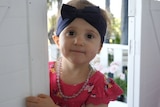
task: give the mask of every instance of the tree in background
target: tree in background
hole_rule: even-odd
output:
[[[113,15],[111,22],[111,29],[110,42],[112,44],[120,44],[121,40],[121,28],[120,30],[121,23],[121,19],[115,18]]]
[[[128,45],[128,0],[122,0],[122,4],[121,17],[121,30],[122,34],[121,39],[121,44],[126,45]]]
[[[62,0],[57,0],[58,4],[57,8],[58,8],[59,11],[62,4]]]
[[[54,44],[54,42],[52,38],[52,37],[56,28],[57,16],[58,15],[53,15],[53,17],[52,15],[49,19],[48,17],[48,38],[51,44]],[[56,3],[57,3],[57,10],[58,10],[57,14],[58,14],[59,11],[62,4],[62,0],[47,0],[48,11],[50,9],[56,8],[51,6],[53,5],[51,4]]]
[[[52,0],[47,0],[47,8],[48,10],[52,8]]]
[[[106,6],[105,6],[108,11],[110,12],[110,0],[106,0],[105,3]]]
[[[110,0],[105,0],[105,7],[108,12],[109,12],[110,16],[112,16],[110,10]],[[104,39],[104,43],[109,43],[110,36],[110,32],[107,32],[107,33]]]
[[[111,20],[111,25],[110,32],[106,34],[105,42],[107,43],[114,44],[120,44],[121,34],[120,26],[121,24],[121,19],[115,18],[113,14],[111,13],[110,8],[110,0],[106,0],[105,2],[106,6],[106,9],[109,11]]]
[[[105,5],[106,3],[106,9],[110,12],[111,16],[111,29],[110,34],[107,34],[107,36],[105,40],[105,42],[115,44],[119,44],[128,45],[128,0],[122,0],[121,13],[121,19],[115,18],[113,14],[111,13],[110,8],[110,0],[106,0],[105,3],[106,1]]]
[[[58,10],[59,10],[62,4],[62,0],[47,0],[47,5],[49,10],[50,9],[52,8],[52,3],[58,2],[57,3],[59,4],[57,6]]]
[[[50,44],[54,44],[54,42],[52,38],[52,37],[54,34],[56,27],[57,16],[55,15],[54,15],[50,18],[48,18],[48,38],[50,42]]]

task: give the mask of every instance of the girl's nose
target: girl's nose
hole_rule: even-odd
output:
[[[81,36],[77,36],[74,40],[74,45],[84,46],[83,45],[85,44],[85,41],[83,37]]]

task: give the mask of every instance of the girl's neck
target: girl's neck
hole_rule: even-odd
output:
[[[64,82],[68,84],[78,84],[86,81],[86,80],[91,69],[90,65],[88,63],[88,65],[86,64],[76,65],[69,62],[65,60],[61,59],[62,62],[60,62],[61,64],[60,69],[59,67],[60,72],[59,70],[60,74],[60,79]]]
[[[68,61],[69,60],[62,59],[62,64],[61,68],[63,72],[73,73],[78,74],[80,74],[84,72],[89,71],[90,67],[89,63],[80,64],[76,64]]]

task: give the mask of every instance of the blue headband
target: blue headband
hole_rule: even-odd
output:
[[[61,12],[61,16],[58,21],[57,32],[56,30],[56,35],[59,36],[63,29],[67,26],[76,18],[83,18],[85,20],[95,28],[96,28],[99,33],[101,37],[101,43],[103,43],[105,34],[106,34],[106,29],[107,27],[106,22],[102,15],[101,16],[101,12],[99,8],[100,7],[92,6],[86,7],[83,9],[76,9],[76,8],[69,5],[63,4],[62,7]]]

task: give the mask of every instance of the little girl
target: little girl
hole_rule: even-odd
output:
[[[61,14],[59,18],[58,23],[56,34],[53,38],[55,42],[61,53],[61,57],[55,62],[50,62],[50,96],[45,95],[41,94],[35,97],[33,96],[27,97],[26,102],[27,107],[108,107],[109,101],[116,100],[117,96],[121,95],[123,91],[121,89],[113,80],[109,78],[105,78],[104,74],[92,68],[90,62],[101,50],[106,32],[107,26],[109,23],[108,17],[105,11],[94,5],[86,0],[72,0],[66,4],[63,4],[61,10]]]

